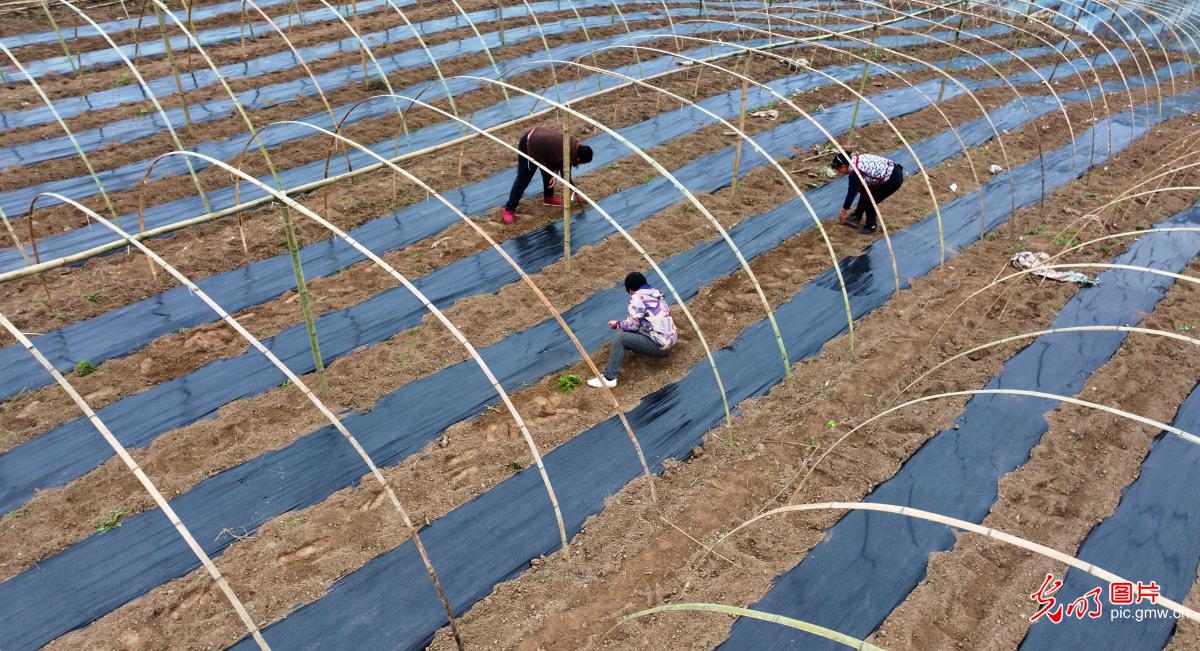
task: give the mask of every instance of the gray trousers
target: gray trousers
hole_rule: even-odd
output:
[[[618,379],[619,370],[627,350],[651,357],[664,357],[668,355],[670,349],[662,349],[649,337],[638,332],[632,332],[618,331],[613,338],[609,358],[604,373],[606,378],[612,380]]]

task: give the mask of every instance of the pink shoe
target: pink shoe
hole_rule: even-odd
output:
[[[507,224],[511,224],[515,223],[515,211],[505,208],[502,213],[502,218],[503,222]]]
[[[564,205],[562,199],[556,196],[551,197],[543,199],[543,204],[549,206],[555,206],[560,207]]]

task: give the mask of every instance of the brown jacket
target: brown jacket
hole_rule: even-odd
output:
[[[562,134],[555,130],[543,127],[536,127],[527,133],[527,153],[536,161],[552,171],[562,171],[562,151],[563,147]],[[570,148],[571,166],[579,166],[578,155],[579,143],[575,137],[570,137]]]

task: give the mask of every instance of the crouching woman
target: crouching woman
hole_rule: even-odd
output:
[[[677,342],[677,332],[671,316],[669,307],[661,292],[648,284],[644,275],[634,271],[625,278],[624,285],[628,296],[627,310],[628,316],[622,321],[608,321],[608,327],[618,331],[613,338],[609,357],[603,376],[603,385],[600,378],[590,378],[587,383],[594,388],[616,387],[619,371],[627,350],[650,357],[666,357]]]

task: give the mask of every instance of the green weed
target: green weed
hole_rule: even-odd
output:
[[[97,368],[93,363],[85,359],[79,361],[76,365],[74,370],[75,376],[82,377],[89,375],[97,370]]]
[[[106,533],[121,526],[121,520],[131,512],[128,508],[122,506],[107,513],[96,525],[96,531],[99,533]]]

